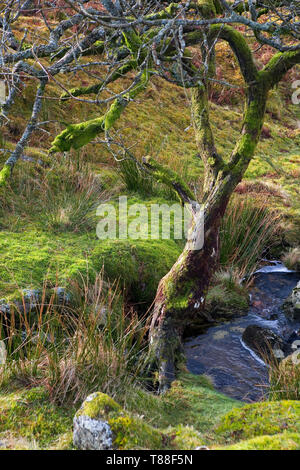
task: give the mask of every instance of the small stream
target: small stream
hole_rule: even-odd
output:
[[[287,269],[281,263],[277,262],[270,266],[266,266],[255,273],[254,286],[251,290],[251,305],[248,312],[245,316],[234,319],[228,323],[212,327],[200,336],[187,338],[185,342],[185,351],[187,358],[187,367],[194,374],[205,374],[211,377],[216,389],[225,394],[234,398],[248,402],[258,401],[262,399],[268,388],[268,368],[242,341],[242,334],[247,325],[254,324],[271,329],[281,336],[288,337],[294,330],[299,328],[300,324],[288,321],[280,308],[282,303],[287,297],[300,279],[300,275]]]

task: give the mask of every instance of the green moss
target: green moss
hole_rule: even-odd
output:
[[[210,29],[210,31],[212,38],[219,38],[223,39],[228,42],[239,62],[240,68],[246,82],[248,83],[257,79],[258,75],[251,50],[248,43],[242,33],[234,28],[228,25],[213,25]]]
[[[181,373],[179,380],[173,383],[171,389],[162,396],[158,396],[141,389],[134,389],[127,397],[123,409],[113,400],[101,393],[94,394],[93,399],[76,413],[81,414],[86,414],[91,417],[101,417],[109,423],[113,432],[114,440],[114,446],[119,449],[193,449],[198,446],[211,442],[211,428],[223,414],[234,406],[238,406],[240,403],[216,392],[211,385],[207,378],[186,373]]]
[[[65,100],[69,99],[71,94],[76,97],[89,94],[96,94],[100,92],[104,82],[101,82],[93,85],[76,87],[69,90],[61,95],[61,100],[65,101]],[[135,60],[132,60],[122,66],[110,75],[109,79],[105,82],[107,86],[107,84],[113,82],[118,79],[124,77],[128,72],[134,68],[137,64]]]
[[[161,19],[171,17],[175,14],[178,9],[178,3],[174,2],[172,3],[162,10],[158,12],[154,13],[152,13],[146,17],[147,19],[153,17]]]
[[[147,424],[141,419],[132,417],[126,415],[109,419],[108,422],[111,427],[114,437],[114,446],[120,450],[141,449],[158,449],[167,448],[164,444],[163,435],[159,430],[152,427]]]
[[[94,250],[93,257],[100,269],[102,263],[104,264],[104,268],[107,275],[110,279],[118,279],[125,284],[126,290],[132,299],[142,302],[151,303],[154,298],[159,281],[167,272],[180,254],[180,249],[177,244],[171,241],[142,240],[136,241],[121,240],[117,241],[111,241],[103,244]]]
[[[104,266],[105,275],[112,281],[117,279],[121,288],[125,287],[126,294],[136,302],[142,302],[148,305],[153,301],[159,281],[168,271],[180,254],[181,248],[179,244],[171,240],[98,240],[94,234],[58,233],[45,232],[28,227],[26,232],[15,233],[7,231],[0,231],[0,298],[5,297],[10,301],[20,296],[18,289],[27,288],[42,288],[44,280],[54,284],[67,285],[69,279],[79,279],[89,277],[91,282]]]
[[[222,418],[221,423],[216,429],[216,433],[224,438],[233,441],[250,438],[258,436],[280,434],[288,428],[289,432],[300,432],[300,401],[287,401],[257,403],[245,406],[241,409],[235,409]]]
[[[143,43],[143,42],[140,36],[132,30],[124,32],[123,31],[123,35],[125,43],[127,47],[130,51],[135,58],[140,51],[141,51],[141,47]]]
[[[106,131],[107,131],[112,127],[116,120],[120,118],[121,115],[127,104],[127,100],[122,97],[115,100],[112,104],[109,110],[105,116],[104,125]]]
[[[86,400],[83,405],[76,414],[78,416],[82,415],[87,416],[93,419],[101,418],[101,417],[105,418],[112,412],[120,412],[121,408],[119,404],[118,404],[111,398],[106,394],[99,392],[97,392],[90,396],[89,402]]]
[[[88,416],[102,416],[111,425],[115,439],[116,447],[124,449],[193,449],[198,446],[212,443],[212,428],[222,415],[233,408],[242,404],[215,391],[207,378],[203,376],[197,376],[187,373],[181,373],[179,379],[173,383],[170,390],[161,396],[150,393],[143,389],[136,387],[127,394],[126,399],[122,396],[118,398],[123,407],[122,408],[105,395],[95,394],[95,400],[101,404],[96,406],[87,404],[89,410],[91,405],[92,412],[88,410]],[[77,413],[83,413],[80,409]]]
[[[218,3],[214,0],[197,0],[196,5],[197,3],[197,8],[201,13],[201,15],[205,18],[215,17],[217,12],[216,9],[216,3],[218,6]]]
[[[188,199],[194,201],[197,199],[189,187],[180,176],[178,173],[156,161],[153,157],[148,156],[144,158],[144,163],[147,167],[151,169],[152,174],[154,178],[170,187],[172,189],[178,194],[180,202],[182,198],[180,194],[182,191]],[[177,190],[178,185],[180,187],[180,191]]]
[[[0,187],[4,185],[10,176],[11,172],[11,167],[8,165],[4,165],[4,166],[0,172]]]
[[[17,392],[11,392],[0,395],[0,436],[6,436],[8,431],[16,438],[25,438],[30,442],[35,440],[40,448],[48,447],[62,434],[68,432],[72,424],[72,409],[66,410],[64,408],[55,406],[50,402],[48,393],[42,388],[33,388],[33,389]]]
[[[93,419],[101,418],[108,422],[111,428],[113,435],[113,447],[120,450],[138,449],[160,449],[164,447],[163,442],[163,436],[160,431],[145,423],[141,418],[130,415],[124,409],[108,396],[102,393],[98,392],[90,396],[88,402],[85,402],[76,415],[79,416],[86,415]]]
[[[166,429],[168,434],[172,434],[171,428],[181,429],[181,425],[191,428],[201,435],[201,439],[206,443],[210,443],[213,438],[212,429],[224,414],[235,407],[242,406],[243,403],[232,399],[215,391],[210,381],[207,377],[190,374],[185,371],[180,373],[177,380],[173,382],[171,388],[167,392],[160,396],[151,394],[141,389],[133,390],[131,394],[126,398],[126,409],[132,413],[136,413],[144,416],[145,422],[159,429]]]
[[[68,151],[72,148],[77,149],[85,145],[95,138],[98,133],[104,130],[105,117],[101,116],[101,117],[77,124],[72,124],[68,126],[62,133],[56,136],[49,151],[50,153]]]
[[[283,77],[290,68],[294,65],[299,64],[299,51],[292,51],[280,52],[274,54],[262,71],[259,72],[260,77],[264,80],[269,83],[271,87],[275,86]]]
[[[127,104],[136,97],[138,93],[145,90],[149,79],[150,72],[146,69],[143,73],[139,82],[126,94],[114,100],[109,109],[105,115],[88,121],[69,125],[65,130],[55,137],[51,145],[49,152],[51,153],[67,151],[71,149],[71,148],[78,149],[86,145],[97,136],[97,135],[105,130],[108,131],[120,117]]]
[[[91,400],[87,402],[77,411],[77,415],[87,415],[95,419],[99,418],[107,421],[113,430],[114,448],[127,450],[142,449],[173,449],[188,450],[203,445],[216,449],[235,450],[291,450],[300,448],[299,419],[300,404],[296,401],[264,402],[246,406],[215,391],[206,377],[182,372],[177,381],[173,383],[171,389],[162,396],[158,396],[136,387],[128,395],[122,406],[105,394],[99,392],[92,395]],[[5,448],[16,449],[42,448],[59,449],[72,449],[72,419],[75,411],[50,403],[48,394],[42,387],[27,390],[15,391],[3,391],[0,395],[0,438]]]
[[[206,308],[213,318],[217,317],[216,318],[217,321],[221,321],[229,318],[234,315],[241,314],[245,312],[249,306],[249,295],[246,289],[240,286],[228,287],[220,284],[212,285],[208,292],[206,298]]]
[[[261,436],[247,440],[239,442],[236,444],[232,445],[222,448],[222,450],[286,450],[300,450],[300,433],[295,433],[286,432],[271,436],[267,435]]]
[[[61,100],[65,100],[69,99],[71,95],[75,97],[90,94],[97,94],[100,90],[103,84],[102,82],[97,84],[88,86],[72,88],[73,89],[68,90],[68,92],[64,92],[61,96]]]

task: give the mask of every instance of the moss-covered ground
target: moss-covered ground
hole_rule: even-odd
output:
[[[100,394],[97,399],[90,403],[87,409],[82,409],[77,413],[92,415],[93,418],[102,418],[108,421],[114,432],[114,445],[116,449],[192,449],[204,445],[212,449],[262,449],[271,450],[288,449],[292,450],[300,448],[300,403],[296,401],[265,402],[247,405],[224,396],[214,390],[206,378],[186,373],[182,373],[166,395],[159,397],[139,389],[131,391],[124,403],[118,404],[106,395]],[[0,440],[2,449],[73,449],[72,436],[72,420],[77,408],[71,406],[63,407],[50,403],[48,394],[43,387],[29,389],[3,390],[0,395]]]

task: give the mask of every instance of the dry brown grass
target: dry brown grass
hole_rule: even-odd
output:
[[[283,255],[282,260],[286,267],[292,270],[300,271],[300,247],[293,247],[295,248],[291,248]]]
[[[101,273],[92,285],[89,281],[78,283],[71,283],[70,293],[72,301],[59,304],[55,294],[49,295],[45,286],[40,303],[29,313],[21,313],[16,307],[6,325],[6,343],[8,352],[6,364],[0,378],[2,382],[9,381],[22,386],[44,386],[49,392],[51,400],[60,403],[76,403],[81,401],[90,393],[99,390],[112,396],[126,395],[128,389],[141,380],[142,371],[145,363],[144,340],[147,329],[144,323],[133,310],[125,311],[117,287],[106,284]]]
[[[269,395],[271,400],[300,400],[300,350],[299,353],[295,353],[291,356],[279,363],[270,365],[270,386]]]

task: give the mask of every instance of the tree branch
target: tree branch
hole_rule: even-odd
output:
[[[186,203],[194,204],[196,202],[196,198],[194,194],[180,176],[174,171],[166,167],[159,163],[153,158],[149,156],[145,156],[147,157],[143,157],[143,163],[146,168],[151,171],[152,175],[156,180],[165,184],[169,187],[175,191],[181,202]]]
[[[41,80],[37,91],[32,110],[31,118],[26,127],[20,140],[16,145],[15,149],[5,163],[4,166],[0,172],[0,187],[4,185],[11,174],[14,167],[19,158],[22,156],[25,147],[33,131],[35,130],[38,116],[42,106],[42,100],[47,82],[47,77],[45,77]]]
[[[61,151],[67,151],[72,148],[77,149],[85,145],[95,138],[100,132],[108,132],[110,129],[119,118],[122,113],[127,106],[138,94],[146,89],[149,79],[149,71],[145,70],[136,77],[135,81],[136,83],[130,91],[114,100],[108,111],[105,115],[95,119],[81,123],[69,125],[66,129],[55,138],[49,152],[53,153]]]

